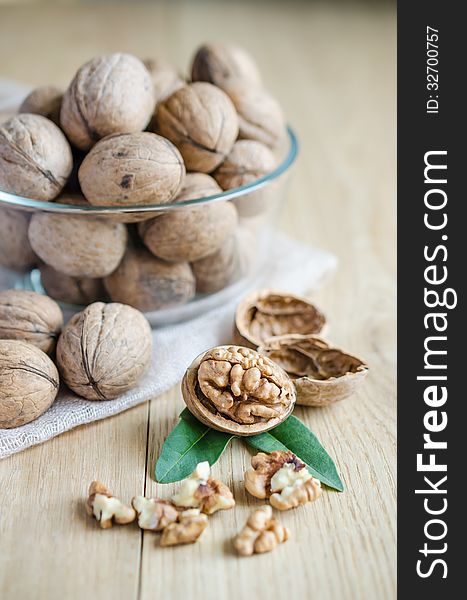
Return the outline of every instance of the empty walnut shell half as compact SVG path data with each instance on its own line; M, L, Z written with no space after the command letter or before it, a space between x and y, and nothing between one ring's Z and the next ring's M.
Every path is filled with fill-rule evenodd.
M182 392L186 405L195 417L203 423L217 430L241 436L254 435L274 428L287 418L293 409L295 402L295 391L292 381L283 369L268 358L251 349L239 346L219 346L204 352L196 358L187 370L182 382Z
M289 293L271 290L263 290L251 294L243 299L237 307L235 318L235 337L238 342L250 347L256 348L272 337L288 334L317 334L322 332L326 322L325 316L317 307L307 300Z
M349 397L364 380L368 371L368 366L360 359L330 345L330 343L319 337L311 335L284 335L269 340L257 350L279 364L291 377L295 385L297 396L297 404L311 406L325 406Z

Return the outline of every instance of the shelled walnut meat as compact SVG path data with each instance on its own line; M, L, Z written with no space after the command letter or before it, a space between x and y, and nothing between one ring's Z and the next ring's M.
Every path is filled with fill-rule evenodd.
M78 71L64 95L61 110L60 119L61 125L67 136L76 147L83 150L88 150L100 139L113 133L129 133L143 131L150 120L155 101L152 81L149 72L141 61L133 55L122 53L115 53L97 57L84 64Z
M72 168L72 156L71 149L64 134L52 121L40 115L34 114L21 114L11 118L0 126L0 190L43 201L53 200L61 191L67 180Z
M34 420L44 413L53 403L59 390L59 378L57 369L52 361L43 351L29 343L17 340L0 340L0 428L13 428L21 426Z
M251 513L244 527L234 540L234 546L238 553L243 556L250 556L254 554L259 554L271 551L280 544L286 541L290 538L290 533L289 529L280 524L273 516L271 507L267 505L259 507Z
M215 202L191 208L184 208L179 210L167 212L139 225L139 233L144 243L152 253L160 258L171 262L194 261L204 258L217 251L233 233L237 224L237 212L233 204L226 202ZM187 175L184 186L180 194L175 201L183 201L215 194L221 192L219 187L214 180L207 175L200 173Z
M16 339L32 344L48 354L52 353L54 349L63 324L63 317L61 309L56 302L47 296L30 291L14 289L10 290L0 291L0 339Z
M307 300L289 293L267 289L250 294L240 302L236 310L235 319L235 337L239 342L251 347L263 346L265 341L273 337L286 334L317 334L322 332L326 323L326 319L324 315L317 307Z
M144 248L137 248L130 246L117 269L104 279L105 288L113 301L128 304L142 311L160 310L184 304L195 296L195 279L190 265L186 262L170 263L156 257Z
M63 274L47 265L40 265L41 282L43 287L48 296L58 301L69 304L78 305L86 305L98 301L105 301L108 296L103 283L103 280L98 278L73 277Z
M94 205L135 205L164 204L171 201L176 196L182 185L185 177L185 167L179 151L169 140L153 133L142 132L140 133L121 133L106 137L96 144L83 160L78 173L81 188L87 200Z
M208 460L198 464L196 468L191 475L183 481L178 492L172 496L172 501L175 506L186 508L199 508L202 513L209 515L213 514L219 510L225 510L235 507L235 502L231 490L223 483L211 477L211 472Z
M132 505L138 516L138 525L141 529L154 531L157 532L161 531L171 523L177 522L180 511L169 501L151 498L146 498L143 496L135 496L132 500Z
M57 125L59 125L60 119L60 112L63 95L63 91L55 86L47 85L49 86L41 86L31 91L26 97L20 106L19 113L29 113L42 115L52 121Z
M134 521L136 516L135 510L131 507L127 506L118 499L114 497L110 490L103 484L97 481L93 481L89 487L88 498L86 504L86 511L88 515L94 517L97 521L102 529L106 529L111 528L114 522L122 525L130 523Z
M57 363L64 382L77 394L89 400L107 400L112 399L133 388L148 369L151 361L152 339L149 323L141 313L133 308L122 304L97 302L90 305L81 312L74 315L63 330L57 345Z
M234 84L241 83L252 88L258 88L262 85L260 72L252 57L242 48L231 44L212 43L210 44L203 44L196 52L193 58L191 70L191 76L193 81L203 81L211 83L222 89L227 89Z
M182 382L182 394L188 408L198 420L215 429L238 435L252 435L272 429L286 419L293 409L295 402L295 390L290 379L283 369L267 358L248 348L237 346L219 346L199 355L188 368Z
M201 514L199 509L193 508L184 511L180 513L176 522L171 523L164 528L162 534L160 544L163 547L184 544L195 543L199 538L207 526L208 522L208 518L205 514Z
M294 383L297 393L297 404L312 406L325 406L347 398L362 384L368 372L368 367L362 360L345 352L333 346L322 338L312 335L284 335L266 341L259 351L281 365L290 375Z
M29 228L29 240L34 251L44 262L58 271L72 277L85 277L98 278L106 276L116 269L125 252L127 240L127 231L124 224L114 222L105 218L93 217L89 215L71 215L55 213L37 212L32 216Z
M287 510L317 499L321 494L321 485L320 481L311 476L305 464L294 454L290 451L275 451L269 454L260 452L251 459L252 468L245 473L245 486L248 492L255 497L260 499L269 498L272 506L279 510Z
M209 173L222 163L230 151L238 135L238 116L230 99L222 90L208 83L196 82L185 86L175 92L158 106L155 121L158 133L172 141L180 151L183 157L187 170Z
M25 272L32 268L38 260L29 242L28 233L30 218L30 214L23 211L0 208L0 266L20 272Z

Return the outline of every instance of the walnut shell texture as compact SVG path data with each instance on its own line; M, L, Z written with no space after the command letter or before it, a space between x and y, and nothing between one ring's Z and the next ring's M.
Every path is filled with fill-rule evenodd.
M238 238L234 235L225 241L217 252L192 263L192 267L196 282L196 288L199 293L214 293L223 289L238 279L241 274L241 265Z
M264 346L264 342L273 337L288 334L315 334L322 333L326 320L324 314L314 305L306 299L284 292L266 289L250 294L241 301L237 307L235 317L235 338L250 347Z
M30 214L22 211L6 209L0 208L0 266L20 272L26 272L35 265L37 258L29 242L28 233L30 218Z
M150 74L142 62L132 54L116 53L94 58L79 69L70 85L64 94L60 117L61 125L71 142L81 150L88 150L100 139L113 133L129 133L141 131L145 128L151 117L155 104L153 86Z
M143 60L143 63L150 74L153 83L155 103L157 104L163 101L176 91L185 85L185 81L181 77L176 69L171 65L159 59L151 58Z
M76 394L90 400L106 400L115 398L133 388L148 369L151 361L152 343L151 329L149 323L141 313L133 308L122 304L97 302L88 306L81 312L74 315L63 330L57 345L57 363L64 381Z
M285 369L293 380L297 393L297 404L309 406L325 406L347 398L354 393L366 377L368 370L367 365L360 359L332 346L330 343L319 337L311 335L285 335L269 339L258 351L267 356Z
M99 141L85 158L79 170L78 176L83 193L90 203L96 205L143 205L168 203L176 196L182 185L185 177L185 168L182 157L176 147L169 141L155 133L143 132L128 134L116 134Z
M237 46L217 43L218 44L203 44L196 52L192 61L191 74L193 81L203 81L211 83L223 89L227 89L234 83L241 83L253 88L257 88L261 86L261 78L259 70L253 59L244 49Z
M76 305L86 305L98 301L106 301L107 295L102 279L97 278L73 277L63 274L47 265L41 265L40 268L42 286L46 292L51 298L64 303Z
M216 252L234 232L238 221L236 207L231 202L215 202L192 208L183 209L161 215L151 220L140 223L139 232L144 243L153 254L160 258L171 262L196 261Z
M184 304L195 296L195 279L190 266L187 262L177 263L170 263L157 258L144 248L129 248L118 268L110 275L104 279L105 286L112 300L128 304L142 311L160 310Z
M182 382L182 394L188 408L197 419L214 429L242 436L253 435L273 428L280 424L292 412L295 402L295 390L292 382L284 370L268 358L262 356L252 349L239 346L219 346L199 355L188 368Z
M228 96L220 89L208 83L198 82L185 86L174 93L158 106L156 115L155 124L159 133L173 142L181 152L188 170L208 173L212 171L223 161L230 151L238 135L238 117L232 102Z
M30 422L37 418L51 406L57 395L59 388L59 377L57 369L51 359L37 347L19 340L0 340L0 428L15 428Z
M72 156L71 149L62 131L50 120L40 115L34 114L20 114L8 120L0 126L0 189L4 191L43 201L53 200L60 192L64 186L72 170Z
M48 85L39 87L30 92L22 103L19 109L19 113L29 113L41 115L51 120L57 125L59 125L60 117L60 112L63 95L63 91L57 87Z
M31 291L11 289L0 292L0 339L15 339L27 342L50 354L54 350L57 339L63 325L63 316L60 308L56 302L49 297Z
M102 218L77 215L69 215L54 213L34 213L29 226L29 238L32 248L43 261L58 271L73 277L89 277L98 278L106 276L116 269L125 252L127 240L127 231L125 225Z
M264 90L242 86L236 86L228 90L228 94L232 101L237 111L239 119L239 136L241 139L254 140L260 142L273 149L279 146L284 139L286 132L284 116L280 105L274 97Z

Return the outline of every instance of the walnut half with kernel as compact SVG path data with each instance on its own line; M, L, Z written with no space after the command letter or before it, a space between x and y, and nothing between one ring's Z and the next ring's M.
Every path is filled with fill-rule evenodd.
M287 418L293 409L295 402L295 390L292 382L284 370L269 359L251 349L239 346L219 346L207 351L196 358L186 372L182 384L182 393L187 407L198 420L215 429L241 436L253 435L274 428Z
M305 464L294 454L290 451L275 451L269 454L260 452L251 459L252 468L245 473L245 487L250 494L260 499L270 498L271 505L278 510L287 510L317 499L321 494L321 483L310 474Z

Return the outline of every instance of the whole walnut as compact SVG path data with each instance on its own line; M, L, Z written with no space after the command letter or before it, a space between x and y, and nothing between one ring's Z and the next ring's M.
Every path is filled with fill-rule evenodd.
M0 126L0 190L43 201L53 200L60 192L64 186L72 169L72 156L71 149L63 133L52 121L40 115L28 114L20 114L8 120Z
M242 139L255 140L262 143L271 148L276 148L284 141L286 129L284 116L280 105L274 97L264 90L255 88L247 87L243 85L237 85L229 88L228 93L237 111L239 120L239 137Z
M143 241L150 251L158 257L171 262L195 261L203 258L217 251L233 233L237 224L237 212L233 204L226 202L214 202L196 207L167 212L139 225L139 232ZM181 201L213 195L222 191L213 178L204 174L197 173L187 175L184 186L176 201Z
M241 140L235 143L229 155L213 174L214 177L223 190L233 189L251 183L273 171L276 165L276 158L270 149L259 141ZM274 187L271 183L264 187L239 197L233 200L238 210L240 216L245 217L255 216L265 211L272 205L274 198Z
M17 271L22 272L28 271L35 265L37 258L29 242L28 235L28 231L31 214L17 210L0 208L0 266Z
M63 324L63 317L61 309L56 302L47 296L26 290L12 289L0 291L0 339L12 339L21 340L36 346L43 351L50 354L54 350L56 342Z
M42 286L48 295L58 301L69 304L80 305L86 305L98 301L106 301L107 295L102 279L81 277L72 277L59 272L47 265L41 265L40 268Z
M127 241L127 231L124 224L97 217L39 212L33 215L29 227L29 239L32 247L36 253L44 262L60 272L73 277L90 277L97 278L106 276L116 269L124 254Z
M51 120L57 125L59 125L60 117L60 112L63 95L63 91L57 87L48 85L36 88L26 96L19 109L19 113L29 113L41 115Z
M143 315L132 307L122 304L97 302L90 305L81 312L74 315L63 330L57 345L57 363L64 381L75 393L89 400L105 400L112 399L126 392L134 387L150 366L152 350L152 339L150 325Z
M37 418L49 408L56 398L59 388L59 378L57 369L51 359L37 347L19 340L0 340L0 428L15 428L30 422Z
M214 293L226 287L238 279L241 273L241 261L237 236L233 235L226 239L218 251L191 264L196 281L196 288L198 293Z
M104 279L105 286L112 300L128 304L143 311L150 311L163 309L186 303L195 296L195 278L188 262L170 263L157 258L144 248L129 248L118 268L110 275Z
M185 81L181 77L176 69L171 65L159 59L150 58L142 61L150 74L153 83L155 104L157 104L163 101L171 95L171 94L185 85Z
M155 122L158 133L171 140L180 150L188 170L208 173L212 171L223 161L230 151L238 135L238 117L232 102L223 91L208 83L196 82L185 86L175 92L157 107Z
M237 46L217 43L215 44L203 44L197 51L194 56L191 69L191 76L193 81L203 81L211 83L225 90L234 83L242 83L253 88L257 88L261 86L261 77L257 66L251 56L243 49Z
M63 97L60 118L61 125L71 142L77 147L83 150L88 150L100 139L111 134L143 131L150 120L154 107L154 93L150 74L142 62L133 55L121 53L115 53L94 58L79 69Z
M128 134L116 134L99 141L85 158L81 165L78 175L82 191L89 202L94 205L133 205L164 204L170 202L177 194L183 183L185 175L185 168L182 157L176 147L168 140L154 133L143 132Z

